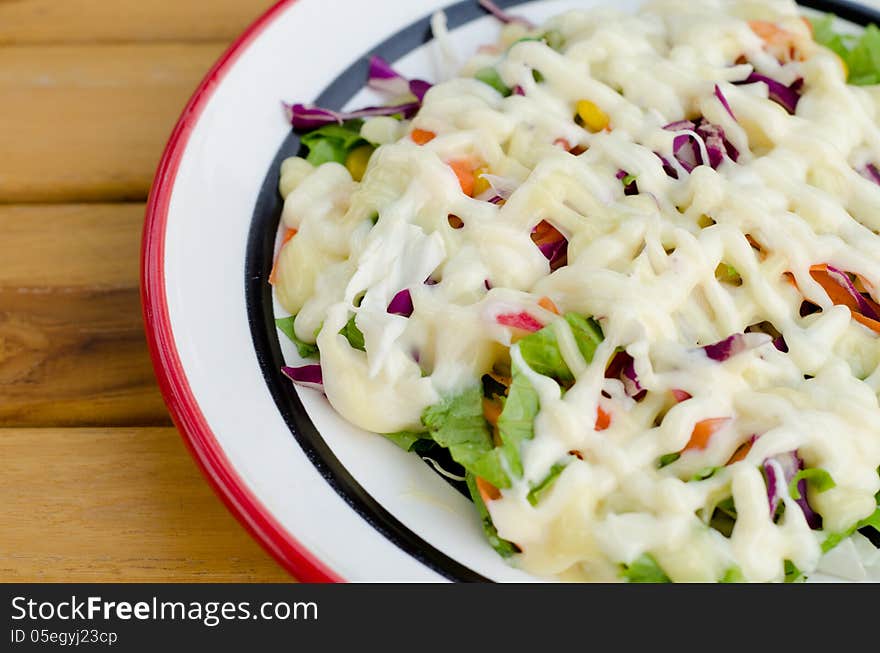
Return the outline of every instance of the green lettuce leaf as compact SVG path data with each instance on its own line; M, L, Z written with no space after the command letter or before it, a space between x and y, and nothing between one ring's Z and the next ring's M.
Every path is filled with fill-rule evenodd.
M784 565L784 583L794 583L803 582L806 580L806 576L801 571L794 563L789 560L785 560Z
M798 488L799 481L804 479L810 484L814 486L819 493L824 492L835 487L836 484L830 474L825 470L816 468L802 470L796 473L789 484L789 493L793 499L797 500L801 498L801 494Z
M822 551L827 552L834 548L839 544L858 530L872 528L880 534L880 505L874 513L845 531L830 534L822 544Z
M487 67L481 69L474 75L476 79L490 86L503 96L506 97L511 95L512 91L503 81L495 68L491 67Z
M558 463L552 466L547 476L539 483L531 488L527 496L527 499L531 505L536 506L547 492L551 489L560 475L567 465L567 463Z
M718 582L726 584L731 583L740 583L745 582L745 578L741 570L738 566L733 566L726 571L723 577Z
M512 474L516 477L521 477L523 472L520 449L524 441L534 439L534 421L539 411L539 400L538 395L526 376L514 365L512 369L512 380L507 397L504 402L504 407L497 424L502 443L502 448Z
M363 334L356 325L355 320L355 316L352 316L344 327L338 332L342 335L345 336L352 348L357 349L361 351L365 351L365 342Z
M349 153L358 146L367 142L360 136L360 130L363 124L363 120L350 120L341 125L333 124L327 125L303 135L300 140L302 145L308 148L309 152L306 158L309 162L316 166L332 161L344 164Z
M439 403L426 409L422 417L422 422L429 430L430 437L441 446L448 448L452 458L469 472L484 479L496 487L501 488L510 487L510 481L503 467L500 448L495 450L490 430L483 413L482 398L482 389L478 384L457 395L445 398Z
M306 358L311 358L316 357L320 354L317 345L304 342L297 337L294 330L294 322L296 315L284 318L279 318L275 320L276 325L295 345L301 357Z
M423 439L426 439L427 434L423 432L402 431L400 432L385 434L383 436L391 441L405 451L412 451L414 446Z
M816 42L829 48L841 57L848 69L848 83L855 85L870 85L880 83L880 28L873 24L869 24L861 36L846 34L836 32L833 27L834 16L829 14L819 19L813 19L814 38Z
M574 380L573 374L565 363L559 348L555 328L552 324L518 341L520 352L526 364L537 373L554 378L561 383L566 384ZM596 349L603 339L601 328L593 319L584 317L575 313L567 313L564 318L570 327L578 347L586 362L591 362Z
M492 546L502 557L507 558L518 552L518 548L512 543L500 537L494 525L489 512L479 492L476 482L476 477L471 473L466 473L466 483L474 504L476 507L481 520L484 531L488 540Z
M644 554L629 565L622 565L620 576L632 583L668 583L672 582L659 565L653 556L649 554Z

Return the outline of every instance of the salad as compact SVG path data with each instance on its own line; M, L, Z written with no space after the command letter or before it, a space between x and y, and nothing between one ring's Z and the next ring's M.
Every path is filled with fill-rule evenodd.
M418 455L445 461L442 472L465 480L490 545L514 565L542 577L579 581L681 582L800 581L818 571L880 581L880 147L880 30L873 26L857 37L837 32L831 15L808 21L789 0L656 0L632 15L612 8L570 11L537 26L484 0L480 4L498 18L501 34L441 83L406 78L379 57L371 57L368 84L387 101L346 113L300 103L285 106L304 154L284 161L281 172L283 241L270 278L277 300L288 314L277 325L296 345L302 361L282 371L296 384L318 389L345 419ZM432 20L438 48L451 54L442 13Z

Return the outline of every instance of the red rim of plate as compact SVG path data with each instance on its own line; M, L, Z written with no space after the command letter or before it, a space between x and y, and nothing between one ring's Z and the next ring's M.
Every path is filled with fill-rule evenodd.
M168 312L164 268L165 237L170 202L180 163L192 132L204 108L231 67L252 42L285 10L298 0L280 0L255 21L226 51L207 73L187 104L172 133L161 158L147 204L141 251L141 300L150 354L162 394L174 421L186 444L205 476L227 507L246 529L280 564L301 582L343 582L342 578L287 532L247 487L228 459L202 413L192 392L178 354Z

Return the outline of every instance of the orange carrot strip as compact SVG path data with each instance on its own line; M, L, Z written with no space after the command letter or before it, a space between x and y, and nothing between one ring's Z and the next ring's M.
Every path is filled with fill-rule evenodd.
M483 413L485 418L493 427L497 426L498 420L503 410L503 407L500 402L489 399L484 397L482 401Z
M689 441L682 451L706 448L712 435L721 429L731 419L726 417L724 418L712 418L700 421L695 426Z
M609 428L611 423L611 415L605 411L602 407L599 407L597 411L597 419L595 425L595 431L603 431Z
M476 484L481 497L484 503L487 503L499 499L501 495L500 491L493 485L487 481L479 477L476 477Z
M458 178L462 191L469 196L473 196L475 183L474 168L471 162L465 159L461 159L448 162L448 164Z
M419 129L414 129L411 134L411 138L415 143L419 145L423 145L431 141L436 138L436 134L430 131Z
M762 20L753 20L748 22L749 26L753 32L766 42L771 42L784 37L787 35L790 36L790 33L771 22Z
M880 322L867 317L859 313L852 312L853 319L876 332L876 333L880 334Z
M269 276L269 281L270 285L275 285L277 278L277 268L278 260L280 257L280 250L279 255L273 263L273 266ZM283 237L282 248L297 234L297 229L288 229Z
M727 463L727 465L730 465L745 459L750 451L753 445L753 441L750 440L739 447L734 453L730 459Z
M559 310L555 304L550 298L545 296L538 301L538 305L543 308L557 315L561 314Z

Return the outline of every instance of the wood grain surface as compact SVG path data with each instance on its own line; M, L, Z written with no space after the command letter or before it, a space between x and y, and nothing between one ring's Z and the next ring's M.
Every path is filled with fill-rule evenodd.
M162 149L182 107L212 63L239 32L271 2L267 0L0 0L0 262L0 519L0 581L289 581L293 580L250 537L214 495L173 428L157 387L145 343L139 297L139 252L145 200Z

